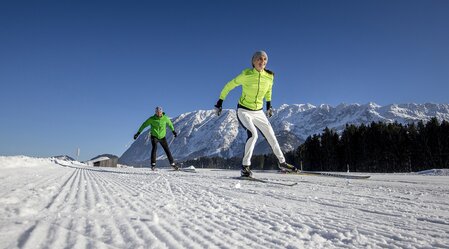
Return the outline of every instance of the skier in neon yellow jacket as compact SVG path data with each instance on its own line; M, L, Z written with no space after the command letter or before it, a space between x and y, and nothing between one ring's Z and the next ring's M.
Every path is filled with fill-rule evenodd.
M156 166L156 161L157 143L160 143L164 150L167 156L171 166L176 170L178 169L175 163L169 148L166 138L166 126L168 125L173 133L174 137L177 137L177 134L171 121L165 114L162 110L162 107L156 107L155 114L146 120L140 127L138 131L134 136L134 139L136 139L146 127L150 126L151 141L152 145L151 158L151 167L153 171Z
M251 177L252 175L250 168L253 151L258 138L257 129L259 129L267 140L279 161L279 166L282 170L291 171L296 170L295 167L287 163L276 138L273 130L267 118L273 116L273 110L271 106L271 102L274 73L265 68L268 61L268 57L265 51L256 51L252 58L252 68L243 70L237 77L227 83L222 90L218 101L215 106L217 115L220 115L222 110L222 104L231 90L238 86L242 86L242 93L238 103L237 114L240 124L247 130L248 138L245 147L245 153L242 161L241 176L246 177ZM263 111L263 100L266 99L266 117Z

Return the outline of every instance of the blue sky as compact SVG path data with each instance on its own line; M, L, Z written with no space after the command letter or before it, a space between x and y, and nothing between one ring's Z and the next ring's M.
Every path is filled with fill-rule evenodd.
M303 103L319 104L360 103L374 102L380 105L395 103L449 103L449 1L439 0L321 1L231 1L0 1L0 155L49 156L63 154L74 156L77 148L81 149L81 160L86 160L103 153L122 154L142 122L154 112L154 106L161 105L169 116L175 117L183 113L201 109L212 109L223 86L250 64L251 55L257 50L265 50L269 57L268 67L276 73L272 105ZM235 89L224 102L224 108L235 108L241 90Z

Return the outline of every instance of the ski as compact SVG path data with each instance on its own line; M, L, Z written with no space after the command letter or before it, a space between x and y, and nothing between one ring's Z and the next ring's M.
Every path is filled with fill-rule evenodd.
M320 176L333 177L349 179L367 179L371 177L368 175L360 175L342 174L336 173L322 172L304 171L299 171L297 172L284 172L282 173L297 175L307 175Z
M195 169L183 168L179 168L178 171L185 172L193 173L197 173Z
M193 173L197 173L196 169L194 168L196 167L191 166L189 167L174 169L173 168L169 171L177 171L184 172Z
M233 179L243 180L259 182L264 183L277 185L288 186L294 186L298 184L296 183L286 183L263 179L251 177L244 177L240 176L242 177L236 177Z

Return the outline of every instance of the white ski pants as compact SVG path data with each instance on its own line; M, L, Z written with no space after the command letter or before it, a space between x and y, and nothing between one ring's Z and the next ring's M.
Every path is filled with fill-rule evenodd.
M267 118L263 110L254 111L248 110L242 108L238 108L237 112L237 116L240 122L247 131L248 133L248 138L245 147L244 157L243 158L242 165L248 166L251 165L251 159L253 152L255 146L258 138L258 134L257 129L259 129L264 137L266 138L272 149L279 161L281 163L285 162L285 158L281 150L272 127Z

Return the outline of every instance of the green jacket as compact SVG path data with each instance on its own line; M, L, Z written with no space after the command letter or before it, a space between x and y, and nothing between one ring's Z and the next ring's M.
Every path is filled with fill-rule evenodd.
M166 125L168 125L172 131L174 131L174 127L170 119L163 113L164 114L160 117L159 118L156 114L147 119L141 126L138 131L140 134L146 127L151 126L151 135L159 139L165 138L166 134Z
M274 75L270 72L264 70L259 73L255 68L242 70L242 73L232 80L227 83L221 92L220 99L224 100L230 91L236 87L242 85L242 94L239 100L239 104L249 109L254 110L259 110L263 108L263 99L265 98L266 101L271 101L273 81Z

